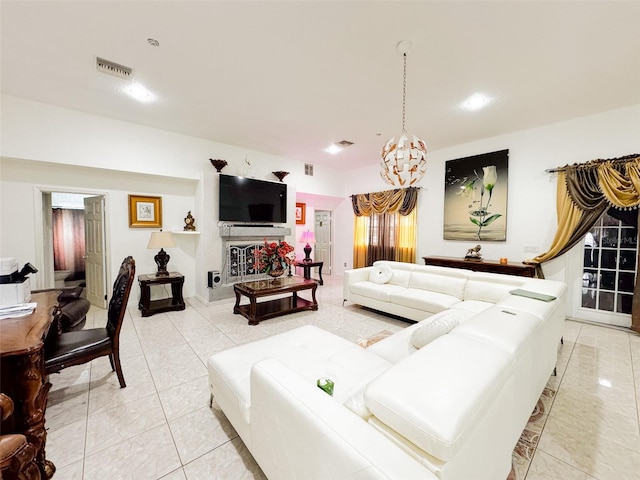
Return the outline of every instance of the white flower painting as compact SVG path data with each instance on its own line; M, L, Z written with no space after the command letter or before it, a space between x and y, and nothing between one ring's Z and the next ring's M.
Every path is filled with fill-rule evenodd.
M444 235L444 240L487 241L506 241L507 188L508 168L508 149L495 152L447 161L445 167Z

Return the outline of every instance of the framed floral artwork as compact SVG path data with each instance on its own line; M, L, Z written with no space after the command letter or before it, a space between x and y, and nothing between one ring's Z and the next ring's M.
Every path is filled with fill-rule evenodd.
M506 241L507 198L508 184L508 149L494 152L445 161L445 187L443 236L445 240L486 241Z
M150 196L129 195L129 228L162 228L162 197Z
M296 223L297 224L305 224L306 222L306 204L304 203L296 203L295 215Z

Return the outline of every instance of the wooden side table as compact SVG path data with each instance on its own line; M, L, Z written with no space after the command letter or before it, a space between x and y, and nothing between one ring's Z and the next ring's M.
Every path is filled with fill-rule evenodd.
M423 258L425 265L439 266L466 269L474 271L505 274L529 277L538 277L543 278L535 265L531 265L520 263L510 262L506 264L500 264L499 261L487 260L476 261L450 257L424 256Z
M322 273L323 261L302 261L296 261L294 266L303 268L303 277L308 280L312 279L311 278L310 273L311 268L318 267L318 276L319 274L318 284L323 285Z
M157 313L172 311L179 311L185 309L185 304L182 293L184 281L184 276L178 272L171 272L167 275L161 276L156 276L156 274L151 274L139 275L138 280L141 291L140 295L139 306L143 317L151 316ZM151 294L150 290L152 285L163 285L166 284L171 284L171 298L167 298L151 300Z

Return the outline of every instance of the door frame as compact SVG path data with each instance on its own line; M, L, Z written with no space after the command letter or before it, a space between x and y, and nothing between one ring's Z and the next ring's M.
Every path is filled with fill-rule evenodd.
M69 187L36 185L34 187L34 211L35 245L36 265L44 265L47 269L40 275L36 275L35 289L54 288L52 254L47 253L53 248L51 233L47 232L45 242L45 222L44 213L43 194L50 194L54 192L80 194L94 196L102 196L104 199L103 222L105 234L104 262L106 267L110 266L109 259L110 246L109 207L109 192L101 190L73 188ZM105 275L105 293L108 294L108 285L111 285L111 275L110 268L106 268ZM51 229L51 224L47 228Z

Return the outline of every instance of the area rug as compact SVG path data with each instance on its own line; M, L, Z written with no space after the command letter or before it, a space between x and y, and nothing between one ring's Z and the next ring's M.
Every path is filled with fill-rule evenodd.
M525 428L514 449L512 456L512 468L506 480L524 480L532 460L550 409L557 392L549 388L545 388L535 407ZM361 339L357 342L361 347L366 348L390 336L392 332L384 330L372 336Z

